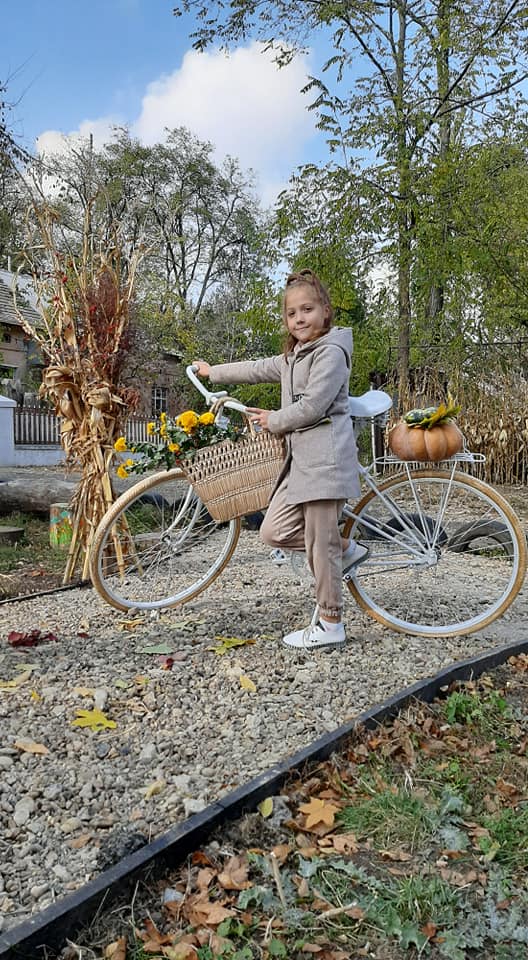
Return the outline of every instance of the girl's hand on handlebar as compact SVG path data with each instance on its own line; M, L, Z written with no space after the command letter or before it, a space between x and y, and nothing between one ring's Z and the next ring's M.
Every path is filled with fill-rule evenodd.
M247 407L247 411L250 415L250 420L254 423L259 425L263 429L268 429L268 419L271 411L258 408Z
M206 378L209 377L211 368L209 364L204 361L199 361L195 360L192 365L194 370L197 376Z

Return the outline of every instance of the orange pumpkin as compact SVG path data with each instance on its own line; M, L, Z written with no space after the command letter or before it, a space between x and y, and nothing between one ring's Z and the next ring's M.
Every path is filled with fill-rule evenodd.
M402 420L390 430L388 437L388 445L391 451L402 460L415 460L425 462L435 462L449 458L462 449L464 441L463 435L457 426L450 420L427 429L422 429L418 427L410 427Z

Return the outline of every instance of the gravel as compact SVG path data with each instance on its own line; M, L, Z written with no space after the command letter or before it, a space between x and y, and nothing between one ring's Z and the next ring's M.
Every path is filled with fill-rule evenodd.
M5 931L83 884L106 867L292 753L414 681L433 674L450 663L527 636L528 592L526 585L514 605L497 624L469 637L423 640L389 632L359 612L350 600L345 609L348 642L344 651L295 654L280 645L280 635L307 623L312 613L311 587L296 581L290 568L273 566L256 533L245 529L233 560L220 579L194 602L155 617L122 614L105 605L92 589L79 589L0 605L0 913ZM13 649L7 642L8 632L35 630L56 636L34 647ZM100 709L116 726L98 730L72 725L80 710ZM221 637L243 637L257 641L218 655L211 649ZM159 649L172 654L172 669L166 669ZM244 689L240 677L249 678L257 689Z

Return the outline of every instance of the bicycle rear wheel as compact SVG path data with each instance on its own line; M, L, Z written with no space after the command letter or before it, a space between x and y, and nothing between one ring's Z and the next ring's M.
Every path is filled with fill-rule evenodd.
M144 479L122 495L105 514L95 534L90 561L92 582L99 593L109 604L121 610L135 608L148 610L170 607L190 600L209 586L229 562L239 538L240 519L220 525L213 520L180 469L176 468Z
M373 618L394 630L420 636L450 636L470 633L483 628L504 613L520 589L525 575L527 558L526 537L512 508L492 487L469 475L438 470L421 470L391 478L366 495L353 509L356 519L347 521L342 532L369 547L369 557L359 567L349 587L358 604Z

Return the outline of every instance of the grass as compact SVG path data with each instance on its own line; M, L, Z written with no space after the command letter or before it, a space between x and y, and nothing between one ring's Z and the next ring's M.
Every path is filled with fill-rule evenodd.
M35 589L38 589L38 578L44 574L53 575L60 575L65 568L66 555L64 551L50 549L49 530L49 521L38 516L15 512L0 517L0 525L24 528L23 538L16 544L0 544L0 595L4 594L16 596L18 587L26 585L33 572L35 577Z

